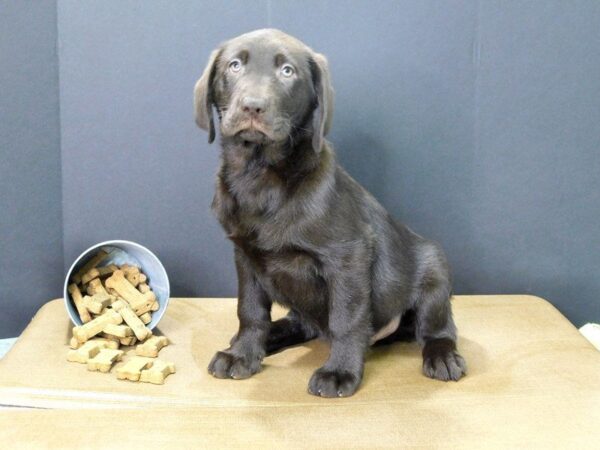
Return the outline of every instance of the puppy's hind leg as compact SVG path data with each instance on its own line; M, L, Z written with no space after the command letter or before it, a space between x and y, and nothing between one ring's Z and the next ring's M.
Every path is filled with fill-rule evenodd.
M391 344L395 342L410 342L415 341L415 323L416 319L414 310L410 309L402 314L398 328L391 334L379 340L372 344L373 347L377 347Z
M450 300L450 293L451 289L447 265L443 254L440 249L432 244L428 244L421 252L421 262L426 263L420 280L418 296L415 306L416 317L415 328L417 341L422 345L423 365L423 373L428 377L445 381L452 380L456 381L466 374L466 362L457 351L456 342L456 329L452 315Z
M318 336L318 330L314 327L302 319L297 312L291 310L286 316L272 323L266 345L266 350L268 355L275 353L285 348L312 340Z

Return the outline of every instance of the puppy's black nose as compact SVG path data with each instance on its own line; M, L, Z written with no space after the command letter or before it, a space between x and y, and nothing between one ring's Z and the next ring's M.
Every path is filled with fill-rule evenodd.
M252 115L259 115L265 111L266 104L266 100L261 98L247 96L242 98L242 109L243 111Z

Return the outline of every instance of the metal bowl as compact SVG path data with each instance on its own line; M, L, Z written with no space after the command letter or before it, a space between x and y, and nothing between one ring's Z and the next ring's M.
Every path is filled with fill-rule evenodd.
M169 280L163 265L153 252L138 243L124 240L112 240L99 243L89 248L79 255L73 263L67 273L65 278L63 296L68 314L75 325L79 326L83 324L68 291L71 277L75 274L95 255L101 250L107 251L108 255L97 267L114 264L119 266L125 264L138 266L143 273L148 277L147 283L155 294L160 308L152 314L152 321L146 326L151 330L156 327L165 312L169 302L170 290Z

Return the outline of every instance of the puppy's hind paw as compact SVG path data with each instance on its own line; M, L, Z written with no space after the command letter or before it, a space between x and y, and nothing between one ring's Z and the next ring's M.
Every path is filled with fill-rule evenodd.
M208 372L216 378L220 378L245 379L260 371L261 363L261 358L240 357L224 351L219 351L214 356L208 366Z
M449 339L436 339L427 341L423 349L423 374L431 378L446 381L457 381L466 374L466 364L464 359L456 350L455 342Z

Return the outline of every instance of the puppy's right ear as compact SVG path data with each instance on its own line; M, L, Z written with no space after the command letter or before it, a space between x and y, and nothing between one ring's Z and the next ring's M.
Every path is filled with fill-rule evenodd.
M216 69L216 65L221 52L221 49L213 51L210 56L209 61L200 79L196 82L194 90L194 103L197 126L209 132L208 142L213 143L215 136L215 130L212 107L213 103L213 82Z

